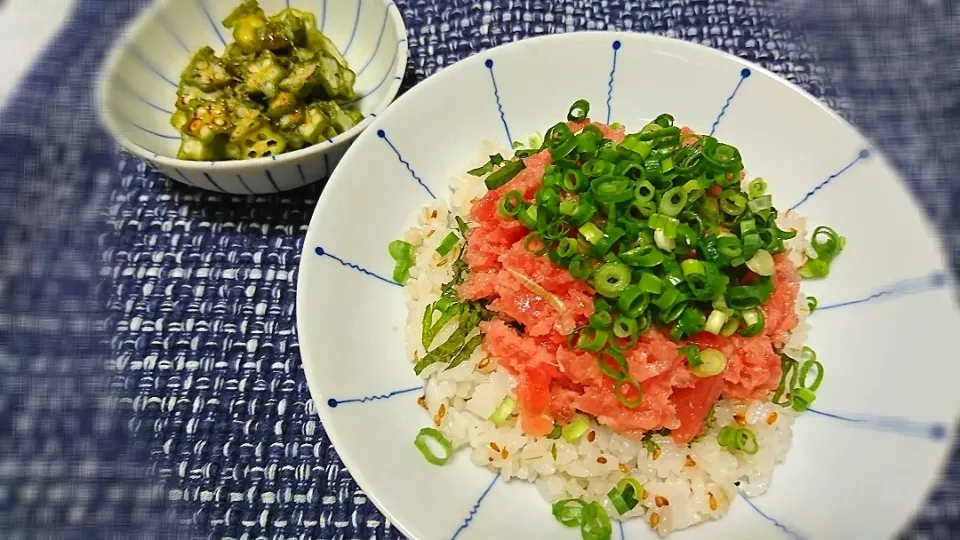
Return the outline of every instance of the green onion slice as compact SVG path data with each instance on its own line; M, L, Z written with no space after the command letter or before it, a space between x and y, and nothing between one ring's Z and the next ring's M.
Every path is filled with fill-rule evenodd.
M756 454L759 450L759 446L754 433L749 428L739 428L736 433L736 448L747 454L752 455Z
M525 165L522 159L515 159L505 164L500 168L489 175L484 181L488 190L494 190L504 185L511 180L518 174L525 169Z
M441 466L447 463L451 458L453 454L453 447L451 443L440 431L433 428L426 427L420 430L415 439L414 444L428 462L434 465ZM433 446L439 447L439 453L434 450Z
M590 427L588 421L583 416L577 415L571 423L562 428L561 435L565 441L572 444L588 431Z
M449 232L444 238L435 250L440 256L446 256L453 248L457 244L460 239L454 232Z
M702 361L701 365L691 368L691 371L699 378L710 377L718 375L725 370L727 363L727 358L722 352L715 349L705 349L700 352L700 357Z
M489 419L496 427L500 427L513 413L516 409L517 403L515 399L510 396L506 396Z
M588 101L584 99L580 99L575 101L568 111L567 120L573 122L581 122L586 119L590 109L590 106Z
M614 383L614 393L618 402L624 406L632 409L638 407L642 401L642 390L639 383L628 377Z

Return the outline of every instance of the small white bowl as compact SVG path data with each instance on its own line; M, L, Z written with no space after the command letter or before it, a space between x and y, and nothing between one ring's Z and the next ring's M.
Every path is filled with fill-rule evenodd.
M329 141L277 156L243 161L198 162L176 159L180 137L169 121L174 109L179 75L196 49L209 45L219 54L232 39L231 33L219 23L242 0L158 0L131 24L106 61L98 82L99 109L102 122L117 141L130 152L152 164L169 177L192 186L220 192L247 194L271 193L292 189L327 178L353 139L387 107L399 90L408 59L405 25L396 5L391 0L261 0L260 5L269 16L289 6L314 13L320 30L335 43L357 75L355 87L358 98L356 105L366 118L357 126Z

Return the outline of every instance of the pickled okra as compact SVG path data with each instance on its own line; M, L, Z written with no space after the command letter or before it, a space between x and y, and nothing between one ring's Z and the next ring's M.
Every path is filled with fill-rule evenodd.
M348 105L357 97L354 87L356 76L334 44L317 29L316 18L312 13L290 8L268 17L256 0L244 0L222 22L232 33L233 40L219 57L212 47L203 47L195 52L181 74L175 107L170 123L181 133L180 160L239 160L269 157L331 139L348 130L363 120L363 114Z

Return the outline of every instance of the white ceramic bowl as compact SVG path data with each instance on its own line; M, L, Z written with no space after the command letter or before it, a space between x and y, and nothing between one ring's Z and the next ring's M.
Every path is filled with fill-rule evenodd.
M333 140L277 156L244 161L198 162L175 159L181 138L169 122L174 106L179 75L196 49L209 45L219 54L232 39L230 32L219 23L241 0L158 0L133 23L108 57L100 76L98 91L101 121L121 145L140 158L154 165L170 178L199 188L230 193L271 193L290 189L327 178L353 139L385 109L397 94L406 66L408 55L405 26L396 5L389 0L261 0L260 5L269 16L288 6L314 13L320 30L335 43L357 75L357 107L366 117L361 123Z
M492 472L472 466L466 451L442 468L428 464L412 445L414 435L431 421L417 403L421 384L404 352L406 293L389 279L393 265L385 246L412 225L412 214L433 196L447 197L450 177L477 159L484 139L506 144L544 130L563 117L574 99L589 99L594 120L623 122L634 131L661 112L673 112L678 124L716 135L740 149L750 174L766 178L779 208L797 207L814 224L829 224L849 239L827 280L804 282L804 291L820 299L809 341L826 367L826 381L818 394L815 412L806 412L795 422L793 446L767 493L748 502L740 497L725 518L677 533L675 538L883 538L892 535L921 503L948 450L959 405L958 315L949 292L948 271L934 232L889 164L860 134L816 100L771 73L719 52L690 43L638 34L576 33L539 38L506 45L466 59L419 84L382 115L348 152L319 200L304 246L298 284L297 312L302 358L314 402L325 429L354 478L384 513L411 539L579 539L579 530L562 528L532 485L518 481L502 482ZM656 538L645 522L630 521L613 538Z

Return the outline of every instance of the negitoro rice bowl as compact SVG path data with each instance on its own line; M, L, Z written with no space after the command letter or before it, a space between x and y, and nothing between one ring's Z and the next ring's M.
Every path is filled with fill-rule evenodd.
M590 122L587 101L573 104L566 120L510 150L487 144L474 168L453 179L450 201L439 199L418 210L416 225L389 246L396 263L393 279L404 284L407 295L407 355L425 384L420 403L429 426L416 436L416 445L430 462L441 466L462 449L476 465L497 471L503 479L533 482L562 524L581 528L583 539L611 538L611 519L640 519L662 535L725 515L738 492L749 498L766 492L790 446L794 417L810 406L825 373L814 352L805 346L807 316L817 305L799 291L801 278L824 278L845 239L824 225L808 233L804 217L777 211L762 179L750 179L738 149L680 126L666 113L634 133L621 125Z

